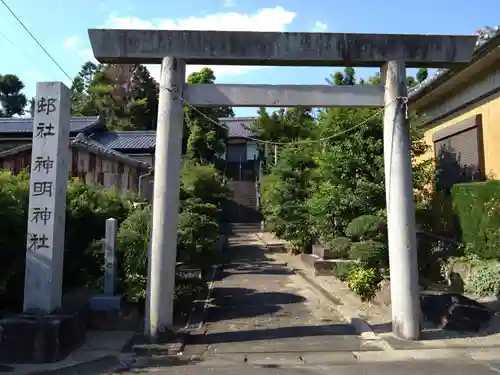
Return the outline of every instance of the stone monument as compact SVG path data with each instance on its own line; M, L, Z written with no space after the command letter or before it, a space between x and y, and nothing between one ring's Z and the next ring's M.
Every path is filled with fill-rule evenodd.
M64 247L65 235L66 196L68 177L70 110L71 106L69 89L60 82L39 82L36 87L37 91L34 114L31 172L30 179L30 191L27 236L25 283L24 296L24 312L37 311L48 314L61 307Z

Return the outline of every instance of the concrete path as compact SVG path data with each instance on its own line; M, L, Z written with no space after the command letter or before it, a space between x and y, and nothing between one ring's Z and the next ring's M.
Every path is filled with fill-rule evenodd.
M232 236L229 241L230 261L221 277L216 283L204 332L191 337L192 341L187 344L183 355L173 358L144 359L144 363L136 362L130 371L122 370L123 374L149 373L175 375L205 375L209 374L226 375L280 375L319 374L356 375L360 374L381 375L425 375L429 374L480 375L491 375L500 373L500 360L496 360L496 352L474 359L465 353L442 353L438 350L382 351L379 346L380 341L363 339L356 334L352 326L345 324L323 297L317 294L278 258L266 253L252 232Z
M185 347L185 355L219 355L232 354L242 356L254 353L295 353L299 356L304 353L319 352L330 352L381 351L376 342L360 339L351 325L345 324L330 305L281 262L267 253L252 233L240 233L229 237L230 264L226 266L220 280L216 282L211 305L208 310L205 334L195 338Z

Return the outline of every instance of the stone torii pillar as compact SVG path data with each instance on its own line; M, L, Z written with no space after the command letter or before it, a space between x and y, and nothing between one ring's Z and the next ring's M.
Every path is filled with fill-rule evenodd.
M162 61L161 70L157 130L157 138L155 156L155 172L153 198L153 211L151 235L150 269L149 280L148 312L149 322L145 326L145 333L150 337L155 338L172 324L173 310L173 296L175 285L175 273L177 238L177 218L179 210L179 200L184 108L182 100L177 96L182 96L185 80L185 60L174 57L165 57Z
M415 222L413 202L411 157L409 151L410 141L406 119L396 97L406 95L405 67L445 67L462 66L470 62L477 37L475 36L321 33L244 32L161 30L109 30L89 29L89 37L95 57L100 63L133 64L162 63L155 169L155 185L150 279L149 318L146 322L146 333L153 339L172 322L172 305L176 247L175 240L179 201L179 173L181 153L182 119L182 105L173 92L165 89L175 88L188 104L199 106L282 107L386 107L384 118L384 132L389 244L391 275L393 330L398 336L408 339L418 339L420 332L419 290L416 259ZM383 75L386 79L385 92L382 86L258 85L184 84L184 62L188 64L213 65L315 66L387 67Z

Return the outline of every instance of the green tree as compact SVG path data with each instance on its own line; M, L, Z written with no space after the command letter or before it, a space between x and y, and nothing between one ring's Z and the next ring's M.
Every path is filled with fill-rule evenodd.
M266 176L262 184L262 196L263 210L268 227L290 243L294 252L311 252L313 239L310 229L309 215L306 204L307 200L312 192L311 188L312 174L314 170L313 148L308 145L292 145L282 148L278 164L272 167L270 175Z
M25 87L24 83L15 75L11 74L7 74L3 75L0 75L0 117L7 117L9 118L15 115L23 115L27 104L27 97L21 92Z
M97 107L95 108L90 100L90 96L88 91L94 77L100 66L90 61L83 64L81 69L74 79L71 87L72 99L72 114L76 116L81 116L98 115Z
M209 107L197 108L187 105L184 110L185 117L184 138L184 144L183 148L188 155L193 159L202 162L213 162L216 155L223 151L227 140L227 129L214 123L218 123L219 119L223 117L233 117L234 113L231 107ZM191 73L186 81L190 84L214 84L216 79L214 72L209 68L204 68L197 72Z
M385 216L385 182L383 152L384 148L383 139L382 111L378 109L362 108L331 108L320 110L311 126L304 126L307 122L297 118L286 126L278 126L274 121L260 121L258 135L264 139L291 141L309 139L323 139L318 142L282 147L277 167L272 168L263 183L263 209L268 225L275 231L287 239L303 244L303 249L307 249L306 245L310 239L318 238L323 242L330 242L334 237L342 236L347 226L353 219L365 214ZM412 141L412 155L414 159L414 185L417 202L425 198L424 192L429 182L429 163L416 163L416 158L427 150L422 131L415 126L418 120L410 123ZM326 80L333 84L344 85L354 83L355 72L348 68L342 72L336 72ZM380 84L380 74L367 78L362 84ZM303 158L306 162L299 169L296 159ZM309 226L307 230L300 225L305 223Z
M155 129L157 121L158 86L145 66L139 65L127 66L131 73L126 82L116 79L118 66L110 64L103 64L97 65L91 62L86 62L75 78L72 87L72 114L78 116L91 116L104 115L109 129L126 130Z
M427 79L428 75L428 71L427 68L420 68L417 73L416 76L418 82L420 83Z
M325 78L326 82L331 85L355 85L356 83L356 77L354 68L350 67L346 67L343 73L338 71L329 77Z
M259 116L255 119L251 129L257 138L271 142L281 143L292 142L297 140L306 139L314 136L315 129L314 129L316 121L312 113L312 108L296 107L294 108L282 109L268 113L264 108L260 108L258 112ZM275 156L275 152L279 152L277 147L272 147L268 144L267 146L261 143L259 149L261 155L265 155L266 166L274 164Z

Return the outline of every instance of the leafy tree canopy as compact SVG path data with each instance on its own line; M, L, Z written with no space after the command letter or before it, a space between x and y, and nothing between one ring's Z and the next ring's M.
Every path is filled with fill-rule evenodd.
M27 97L21 92L25 87L24 83L14 74L6 74L4 75L0 75L0 117L12 117L15 115L24 115L24 111L27 104Z

